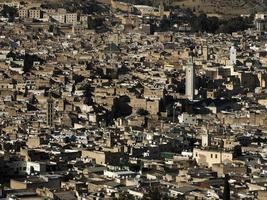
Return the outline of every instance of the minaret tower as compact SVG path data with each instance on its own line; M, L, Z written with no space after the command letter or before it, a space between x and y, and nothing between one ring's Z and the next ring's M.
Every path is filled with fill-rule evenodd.
M160 0L159 11L161 19L163 18L164 14L164 4L163 0Z
M204 61L207 61L209 58L209 51L208 47L207 42L205 42L202 47L202 53Z
M235 65L236 63L237 52L235 47L233 45L230 49L230 63L231 65Z
M194 101L195 87L195 67L193 62L193 58L192 55L189 59L189 61L188 65L186 69L186 83L185 88L186 86L186 95L188 99L192 101L193 99Z

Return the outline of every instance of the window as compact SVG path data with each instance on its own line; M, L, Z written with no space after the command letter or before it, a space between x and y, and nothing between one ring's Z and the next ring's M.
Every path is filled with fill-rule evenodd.
M215 158L217 159L217 154L215 154Z
M213 158L213 154L211 154L211 158Z

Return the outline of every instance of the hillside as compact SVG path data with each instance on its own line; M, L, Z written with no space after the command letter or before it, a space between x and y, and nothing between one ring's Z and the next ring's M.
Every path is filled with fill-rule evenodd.
M249 14L257 12L267 11L267 0L171 0L169 1L171 5L178 5L183 8L190 8L198 12L199 11L203 11L206 13L218 14L227 15L232 15Z
M226 16L229 15L251 14L253 13L267 11L267 0L163 0L167 6L167 4L174 6L179 6L182 8L188 8L192 9L197 12L201 12L202 11L208 14L221 14ZM92 3L97 2L110 2L110 0L20 0L26 2L36 2L50 4L58 3L83 2L88 2ZM161 0L116 0L121 1L129 3L144 4L154 6L158 6L160 1ZM6 0L0 0L1 3Z

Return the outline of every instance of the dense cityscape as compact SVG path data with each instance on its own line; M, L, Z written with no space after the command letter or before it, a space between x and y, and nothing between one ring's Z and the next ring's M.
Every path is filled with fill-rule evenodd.
M134 199L155 200L215 200L220 199L267 200L267 11L257 9L262 6L255 0L255 9L247 14L244 10L232 8L232 16L229 10L217 5L215 14L210 11L203 12L201 5L190 7L185 3L196 1L160 0L133 1L97 0L0 0L0 199L15 200L44 200L48 199L63 200L130 200ZM208 8L216 7L212 3Z

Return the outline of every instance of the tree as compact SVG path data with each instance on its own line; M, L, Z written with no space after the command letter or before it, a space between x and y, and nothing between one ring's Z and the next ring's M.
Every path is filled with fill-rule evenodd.
M64 140L64 144L65 142L66 144L71 142L70 138L67 136L62 140Z
M10 7L6 5L4 5L2 10L1 13L3 17L8 18L10 22L13 22L14 21L16 16L18 16L17 11L18 10L14 7Z
M92 89L91 85L87 84L85 85L84 85L82 89L86 91L84 91L85 103L89 105L92 104L93 100L92 98L93 88Z
M237 17L238 18L233 18L222 22L220 27L218 31L219 32L227 33L231 33L239 31L243 31L250 27L250 26L253 22L252 23L251 18L247 18Z
M135 200L134 196L132 195L127 192L121 192L120 194L119 192L119 197L115 199L118 200Z
M113 118L125 117L130 115L132 113L132 109L129 105L130 100L128 96L122 96L118 98L115 98L113 103L112 110L112 114Z
M160 23L160 31L168 31L170 28L170 20L166 17L168 16L164 15Z
M137 114L141 116L145 116L150 114L149 113L147 110L141 108L137 110Z
M74 73L73 75L73 79L75 82L75 84L80 83L85 79L84 76L80 75Z
M186 199L182 196L179 196L175 198L171 197L166 193L159 192L161 191L161 188L157 186L158 187L153 187L149 188L148 192L144 195L143 200L174 200L174 199L182 200Z
M33 55L26 53L24 57L24 67L23 69L24 73L30 72L33 66L33 63L36 61L38 61L42 63L44 61L36 55Z
M70 138L71 143L72 142L76 142L77 141L77 137L74 135L73 134Z
M226 174L224 180L224 189L223 196L223 200L230 200L230 187L229 180L229 176L230 175Z
M161 200L162 195L161 194L159 191L159 188L155 187L150 187L152 188L149 188L148 192L144 195L143 200Z
M250 27L253 22L253 16L242 18L244 17L238 17L232 18L225 20L220 20L219 18L215 17L209 17L205 14L201 14L198 16L192 13L188 13L189 16L191 16L191 17L187 17L186 21L189 21L191 25L192 29L192 31L196 32L223 33L231 33L239 31L243 31ZM175 15L174 15L170 18L175 21L176 19Z
M219 27L220 23L218 18L216 17L207 17L207 15L206 14L202 14L197 17L194 17L191 23L192 29L197 32L199 31L204 32L209 32L213 33L217 31Z

